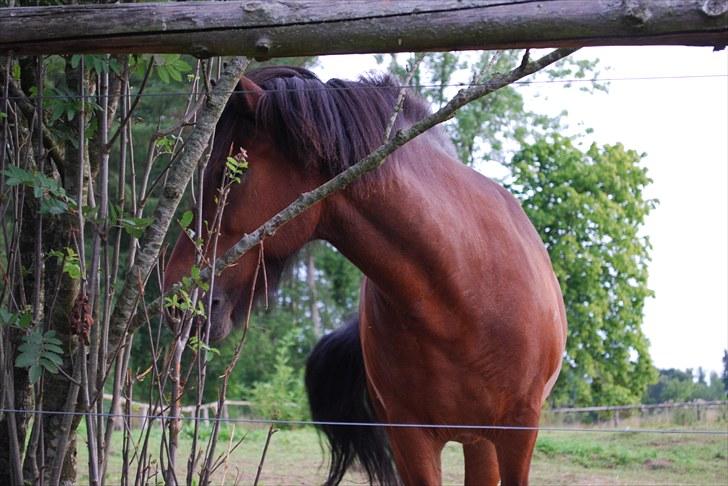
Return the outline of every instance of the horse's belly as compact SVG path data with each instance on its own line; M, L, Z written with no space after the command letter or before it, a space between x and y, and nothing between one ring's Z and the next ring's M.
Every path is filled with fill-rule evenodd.
M507 323L493 324L501 329L484 333L475 330L447 340L434 339L418 331L417 322L372 322L366 312L362 312L360 332L369 388L381 420L392 422L478 425L485 425L529 423L536 419L560 362L562 343L558 342L558 322L553 325L554 330L539 340L520 332L511 332Z

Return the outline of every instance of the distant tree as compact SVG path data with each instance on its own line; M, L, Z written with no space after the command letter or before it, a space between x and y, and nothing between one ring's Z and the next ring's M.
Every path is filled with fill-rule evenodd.
M697 400L719 400L724 398L725 394L719 375L715 372L711 372L709 385L705 379L696 381L693 377L692 368L684 371L676 369L660 369L658 382L649 386L643 398L643 403L683 402Z
M522 142L558 129L561 124L561 115L553 117L530 111L525 105L522 93L513 85L501 89L488 96L467 105L457 112L453 120L445 125L462 162L469 165L490 160L505 163ZM520 63L524 50L506 50L502 51L458 52L438 52L425 54L412 83L416 92L425 98L436 108L441 106L458 90L461 83L480 82L494 73L505 72ZM581 60L567 58L541 73L542 78L563 80L567 78L586 79L595 77L598 60ZM388 70L401 78L405 78L405 65L402 55L392 54L389 58ZM604 84L593 82L583 84L581 90L607 90ZM380 63L385 63L385 56L377 56Z
M704 369L702 367L698 367L697 376L697 382L698 384L707 385L706 381L706 377Z
M645 218L656 202L644 197L643 190L651 181L640 164L641 155L618 144L599 147L593 144L585 153L569 139L554 134L526 145L515 155L510 166L514 180L507 186L521 200L523 207L540 234L549 252L564 295L569 324L566 356L561 377L551 398L557 404L619 404L639 401L648 385L656 378L648 351L648 342L641 329L644 302L652 293L647 286L647 267L649 260L650 241L640 233Z
M726 395L723 387L723 383L719 376L717 372L711 371L709 377L709 382L706 386L706 400L720 400L724 399Z
M723 367L722 380L724 385L724 389L727 395L728 393L728 349L724 351L723 360Z

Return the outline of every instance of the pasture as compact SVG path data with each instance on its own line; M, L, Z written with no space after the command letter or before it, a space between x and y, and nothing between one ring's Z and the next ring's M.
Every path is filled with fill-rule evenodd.
M539 436L531 469L531 485L611 485L696 484L707 485L728 484L728 437L712 435L596 432L558 432L544 431ZM325 480L326 465L318 437L312 427L280 430L273 434L260 479L260 485L301 485L320 484ZM218 470L211 480L214 485L223 485L244 484L253 484L267 433L267 427L229 426L221 427L221 451L245 437L240 445L230 453L230 461ZM463 458L460 446L449 442L443 453L443 484L454 485L463 484ZM107 478L108 484L117 484L120 478L121 456L121 435L115 432ZM191 445L191 429L184 428L180 436L180 450L184 458ZM348 474L343 484L366 484L365 478L358 474ZM87 447L79 447L78 464L85 464ZM159 428L152 430L151 444L161 441ZM713 430L728 427L726 422L710 425ZM79 442L85 439L85 431L81 427L78 437ZM200 436L207 438L210 428L204 427ZM88 484L88 478L82 475L78 484ZM184 475L187 469L181 465L178 474ZM156 484L152 478L148 484Z

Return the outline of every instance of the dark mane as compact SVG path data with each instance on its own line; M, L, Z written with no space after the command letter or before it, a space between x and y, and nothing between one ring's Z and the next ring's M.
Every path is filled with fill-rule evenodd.
M271 135L279 148L283 150L289 158L329 176L337 174L367 155L382 143L384 130L389 120L401 86L392 76L382 75L363 77L356 81L332 79L324 83L313 73L303 68L283 67L267 67L245 74L248 78L263 88L265 92L259 102L255 116L257 128ZM405 100L396 128L401 128L429 114L427 103L409 92Z

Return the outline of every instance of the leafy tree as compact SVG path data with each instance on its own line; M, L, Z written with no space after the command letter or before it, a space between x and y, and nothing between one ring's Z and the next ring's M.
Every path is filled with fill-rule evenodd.
M723 362L723 368L722 379L727 396L728 394L728 350L725 350L724 353L722 360Z
M645 218L656 202L643 197L643 190L650 180L640 162L642 156L618 144L601 147L593 145L584 153L572 141L557 134L523 146L510 163L513 179L508 188L521 200L524 209L540 234L549 252L563 292L570 326L564 367L552 399L557 404L618 404L638 401L647 385L653 381L654 373L648 350L648 342L641 330L644 300L652 294L647 287L647 267L650 247L648 239L639 233Z
M550 117L527 110L522 95L516 87L512 85L503 88L460 109L452 121L444 124L457 150L460 160L469 165L489 160L505 163L520 144L559 128L561 116ZM521 62L523 51L515 50L497 51L426 53L412 80L415 91L426 99L436 108L442 106L463 84L481 82L492 74L509 70ZM598 61L566 58L541 74L550 80L570 78L581 79L596 75ZM391 55L388 70L404 80L406 71L402 56ZM581 88L588 90L606 90L606 86L595 81ZM385 58L379 55L378 62L384 63Z
M648 403L683 402L697 400L722 400L725 396L721 380L717 373L711 372L709 385L706 380L700 381L693 378L692 370L688 369L684 371L676 369L660 369L659 378L656 383L650 385L644 395L643 402Z

